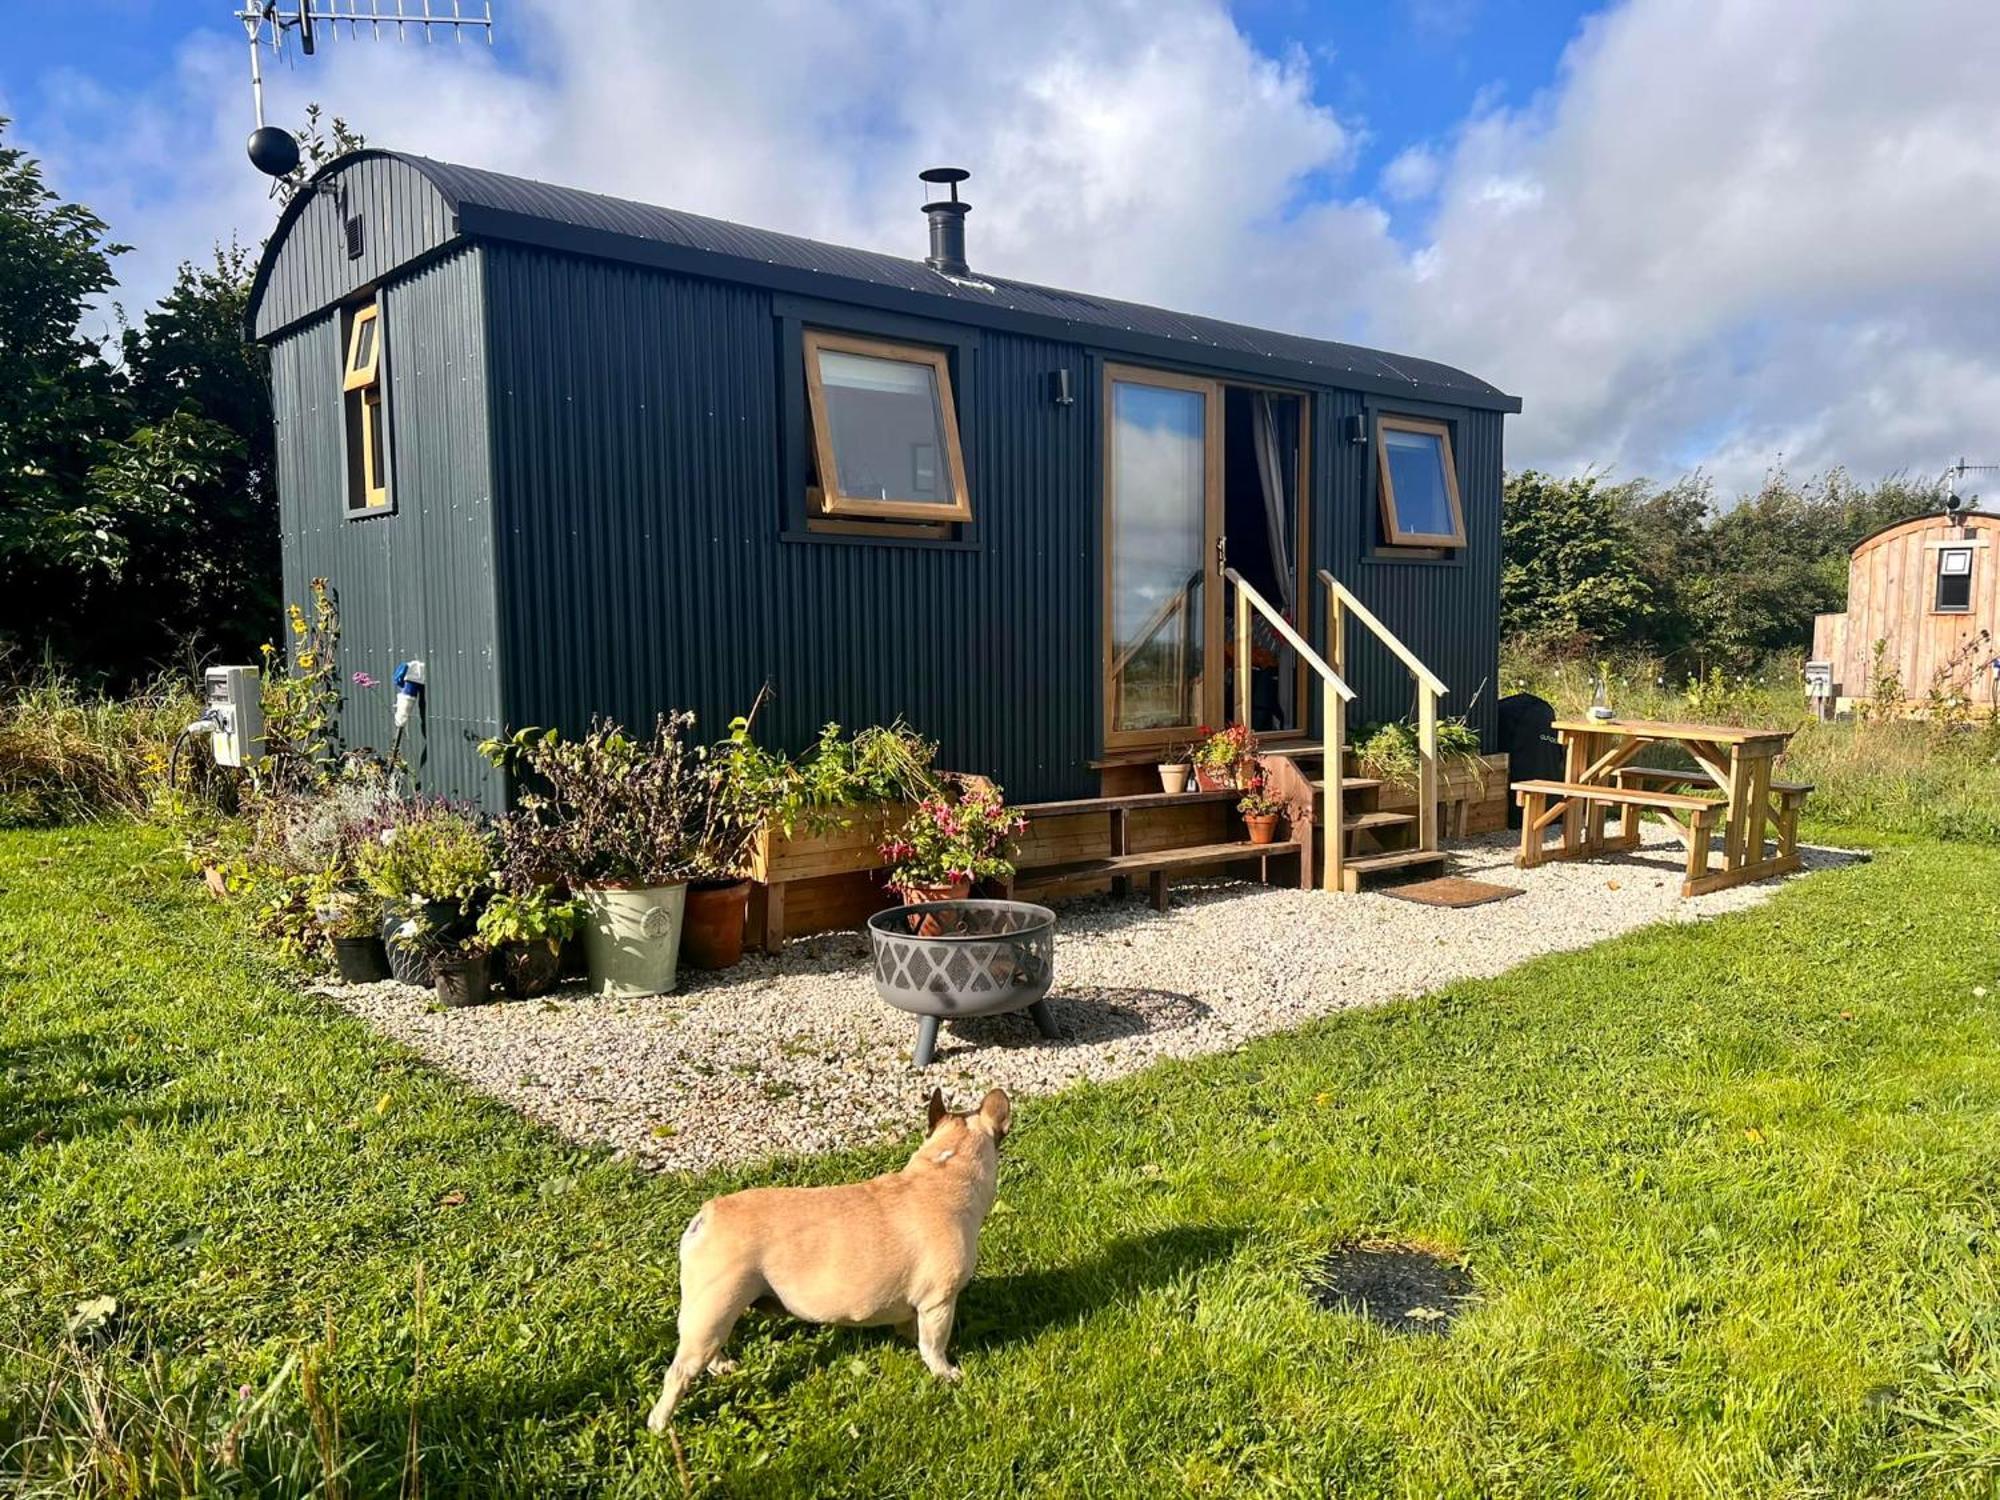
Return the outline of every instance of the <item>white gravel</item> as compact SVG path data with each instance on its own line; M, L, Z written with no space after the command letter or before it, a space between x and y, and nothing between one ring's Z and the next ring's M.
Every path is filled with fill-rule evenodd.
M680 993L640 1000L605 1000L578 991L463 1010L439 1009L428 991L390 983L318 990L466 1082L577 1140L608 1144L661 1169L688 1170L896 1138L908 1131L933 1083L963 1107L989 1086L1028 1096L1128 1074L1160 1059L1221 1051L1334 1011L1428 991L1460 978L1494 975L1544 952L1582 947L1654 922L1697 920L1764 902L1778 881L1683 900L1678 894L1681 848L1658 829L1631 855L1514 870L1511 841L1498 834L1457 846L1451 873L1522 888L1525 896L1454 911L1369 894L1347 896L1230 882L1176 888L1170 913L1158 914L1142 899L1087 898L1060 905L1054 1014L1063 1036L1045 1041L1024 1014L945 1024L934 1064L920 1076L909 1063L917 1022L874 997L864 938L848 933L796 940L778 957L752 956L726 974L682 970ZM1808 871L1857 858L1837 850L1805 849Z

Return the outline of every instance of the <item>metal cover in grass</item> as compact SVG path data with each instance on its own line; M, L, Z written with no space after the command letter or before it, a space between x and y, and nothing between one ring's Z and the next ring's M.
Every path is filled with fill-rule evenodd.
M1307 1279L1307 1287L1315 1302L1325 1310L1359 1313L1398 1333L1443 1332L1474 1293L1474 1284L1463 1264L1417 1246L1374 1242L1351 1242L1333 1247Z

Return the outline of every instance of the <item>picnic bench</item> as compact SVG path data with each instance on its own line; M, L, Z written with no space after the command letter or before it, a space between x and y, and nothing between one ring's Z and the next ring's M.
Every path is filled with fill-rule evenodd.
M1681 894L1689 897L1799 869L1797 830L1799 808L1812 789L1809 784L1776 779L1772 770L1791 737L1791 730L1629 720L1558 719L1554 725L1566 755L1562 780L1527 780L1512 785L1524 811L1518 865L1527 869L1553 859L1585 858L1638 847L1641 814L1659 813L1684 843L1688 854ZM1686 770L1630 765L1642 751L1670 745L1686 753L1694 765ZM1721 868L1710 867L1716 829L1724 833ZM1612 812L1619 813L1619 833L1611 835L1605 825ZM1550 847L1546 831L1560 824L1560 842Z

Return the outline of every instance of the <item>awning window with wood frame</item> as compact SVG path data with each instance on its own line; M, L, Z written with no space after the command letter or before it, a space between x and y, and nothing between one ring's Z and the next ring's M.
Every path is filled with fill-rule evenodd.
M1383 541L1391 547L1454 549L1465 546L1465 529L1450 426L1442 421L1383 414L1376 421L1377 470Z
M1974 552L1971 547L1949 547L1939 550L1933 613L1970 613L1972 605L1972 583Z
M802 333L815 477L810 515L840 521L887 522L941 526L972 521L948 355L943 350L809 328Z
M382 399L382 331L377 301L355 307L349 318L342 384L347 466L347 513L351 516L378 514L390 509Z

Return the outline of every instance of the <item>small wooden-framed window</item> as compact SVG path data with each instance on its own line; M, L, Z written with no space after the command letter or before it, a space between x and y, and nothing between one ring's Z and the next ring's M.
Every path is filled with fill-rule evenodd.
M372 301L355 309L350 316L342 383L347 454L347 509L350 516L378 513L390 509L387 473L381 378L382 335L378 304Z
M1390 546L1457 548L1465 545L1465 531L1450 429L1444 422L1408 417L1383 415L1377 422L1378 485L1384 538Z
M947 355L941 350L807 328L802 337L817 478L815 514L831 518L871 518L937 524L972 520Z
M1953 547L1939 550L1934 607L1934 613L1969 613L1971 609L1971 588L1973 568L1973 549L1969 547Z

